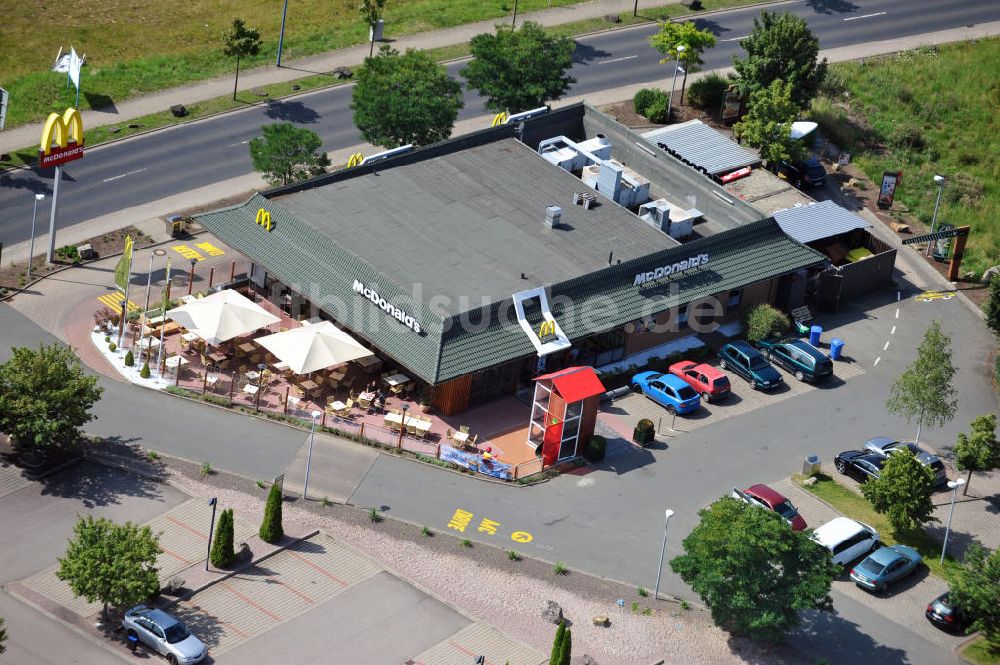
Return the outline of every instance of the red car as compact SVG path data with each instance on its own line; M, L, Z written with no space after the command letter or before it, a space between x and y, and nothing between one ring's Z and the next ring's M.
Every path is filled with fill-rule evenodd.
M707 364L696 365L693 361L681 361L670 366L668 371L686 382L696 391L700 393L702 398L707 402L715 402L725 397L729 392L731 387L728 377L718 369Z
M807 523L799 514L794 505L780 493L766 485L756 484L741 492L734 487L732 496L747 503L776 512L789 523L793 531L802 531L806 529Z

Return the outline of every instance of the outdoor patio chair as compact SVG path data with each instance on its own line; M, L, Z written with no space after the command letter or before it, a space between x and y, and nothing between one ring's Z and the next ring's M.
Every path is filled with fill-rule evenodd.
M358 404L361 409L368 410L371 406L372 400L368 398L358 397Z
M446 440L450 442L454 441L453 440L453 433L451 429L450 428L446 430Z
M415 422L407 422L406 429L408 435L416 437L417 435L417 431Z

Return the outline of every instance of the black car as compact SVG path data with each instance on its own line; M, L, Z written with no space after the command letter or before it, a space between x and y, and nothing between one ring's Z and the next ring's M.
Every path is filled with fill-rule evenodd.
M724 344L719 351L720 365L722 369L734 372L749 382L752 389L759 390L773 389L781 385L783 381L779 372L770 365L761 353L744 341L737 340Z
M965 630L967 623L963 614L959 608L949 604L949 594L946 592L932 601L927 607L925 613L926 618L936 626L950 632L961 633Z
M855 479L859 482L863 483L872 478L877 479L886 461L885 457L877 454L861 450L851 450L839 454L834 462L838 471Z
M793 183L795 187L801 189L804 185L819 187L825 184L825 170L819 160L813 155L804 160L791 162L783 160L779 162L778 171L779 176L784 178Z
M761 340L758 345L766 359L790 372L800 381L819 382L833 375L833 363L823 352L805 341L796 339L778 341L770 340Z

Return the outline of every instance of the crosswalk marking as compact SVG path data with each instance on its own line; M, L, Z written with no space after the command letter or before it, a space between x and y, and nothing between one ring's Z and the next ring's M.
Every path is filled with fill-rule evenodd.
M103 304L115 312L119 312L124 299L124 295L119 290L99 296L97 299ZM140 310L139 306L130 300L129 299L127 308L130 310Z

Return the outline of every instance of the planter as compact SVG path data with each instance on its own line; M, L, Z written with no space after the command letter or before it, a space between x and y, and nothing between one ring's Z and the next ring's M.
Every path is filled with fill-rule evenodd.
M633 442L638 444L644 446L653 441L655 437L655 430L647 430L636 427L633 431Z

